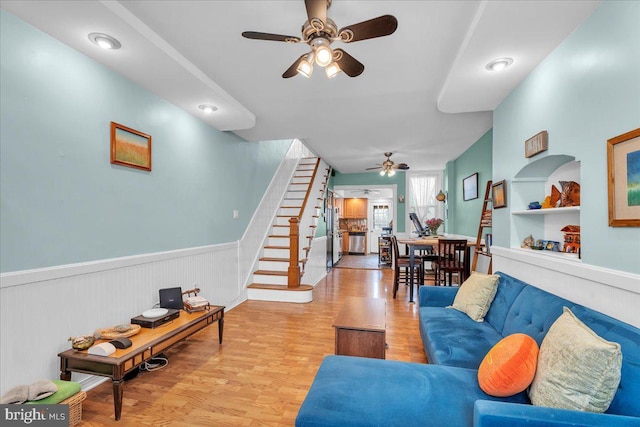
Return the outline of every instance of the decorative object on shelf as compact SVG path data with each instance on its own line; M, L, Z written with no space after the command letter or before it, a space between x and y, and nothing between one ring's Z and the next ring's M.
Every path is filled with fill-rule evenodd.
M609 226L616 227L640 227L640 128L639 128L607 140L608 188L608 200Z
M438 218L431 218L426 221L426 225L429 231L430 235L437 235L437 232L439 228L444 222L442 219Z
M547 240L543 240L542 243L543 249L549 251L560 252L560 243L556 241Z
M121 325L118 325L110 328L98 329L95 334L102 339L107 339L111 340L126 337L130 337L137 334L141 330L141 326L136 324L125 324Z
M530 138L525 141L525 157L528 158L545 151L548 149L548 131L544 130Z
M507 207L506 181L504 180L492 184L492 205L493 209L503 208Z
M531 234L524 239L522 244L521 247L525 249L532 249L535 244L535 242L533 237Z
M560 199L560 207L580 206L580 184L574 181L560 181L562 188Z
M463 179L463 201L466 201L478 198L478 173L475 173Z
M445 202L447 197L445 193L441 190L440 190L438 194L436 196L436 200L441 202Z
M95 337L92 335L83 335L81 336L71 337L67 340L72 342L72 349L81 350L85 350L92 346L95 341Z
M551 185L551 195L547 196L543 202L542 204L542 208L555 208L560 200L561 196L561 193L555 185Z
M564 239L563 252L568 253L579 253L581 244L580 231L580 225L567 225L560 230L564 233Z
M542 207L542 205L537 201L536 201L528 204L528 209L530 210L534 210L541 209Z
M535 243L531 248L531 249L536 250L543 250L544 248L544 241L540 239L537 239Z
M117 123L111 121L111 163L134 168L150 171L152 170L152 140L151 136Z

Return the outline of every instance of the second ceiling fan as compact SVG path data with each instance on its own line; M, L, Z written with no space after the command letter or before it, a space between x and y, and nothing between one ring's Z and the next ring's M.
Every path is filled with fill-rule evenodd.
M277 41L292 43L306 43L311 47L311 51L300 56L283 74L282 78L289 78L299 74L310 77L313 70L313 62L320 66L325 68L326 75L330 78L342 71L350 77L356 77L364 71L364 65L340 48L331 49L331 44L335 41L348 43L390 35L396 30L398 23L396 18L391 15L385 15L338 29L334 21L327 17L327 11L331 4L332 0L305 0L308 20L303 24L301 37L274 34L250 31L242 32L243 36L250 39Z

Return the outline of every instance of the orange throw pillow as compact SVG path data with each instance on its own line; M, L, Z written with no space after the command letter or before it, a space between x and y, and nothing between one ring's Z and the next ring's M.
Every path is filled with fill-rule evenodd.
M511 396L523 391L532 383L536 372L539 348L536 341L526 334L517 333L508 336L499 341L487 354L480 365L478 372L478 379L480 388L489 395L499 397Z

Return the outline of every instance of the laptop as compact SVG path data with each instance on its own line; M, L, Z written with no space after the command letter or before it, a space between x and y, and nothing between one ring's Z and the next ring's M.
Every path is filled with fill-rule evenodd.
M183 301L181 287L175 287L171 288L159 289L160 308L176 309L183 309Z

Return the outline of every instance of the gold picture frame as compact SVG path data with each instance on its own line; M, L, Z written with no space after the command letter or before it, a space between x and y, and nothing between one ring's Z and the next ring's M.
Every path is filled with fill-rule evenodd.
M151 136L115 122L111 122L111 163L148 171L152 171L152 140Z
M493 209L503 208L507 207L506 181L504 180L492 184L492 205Z
M639 128L607 140L608 189L608 201L609 227L640 227L640 128Z

